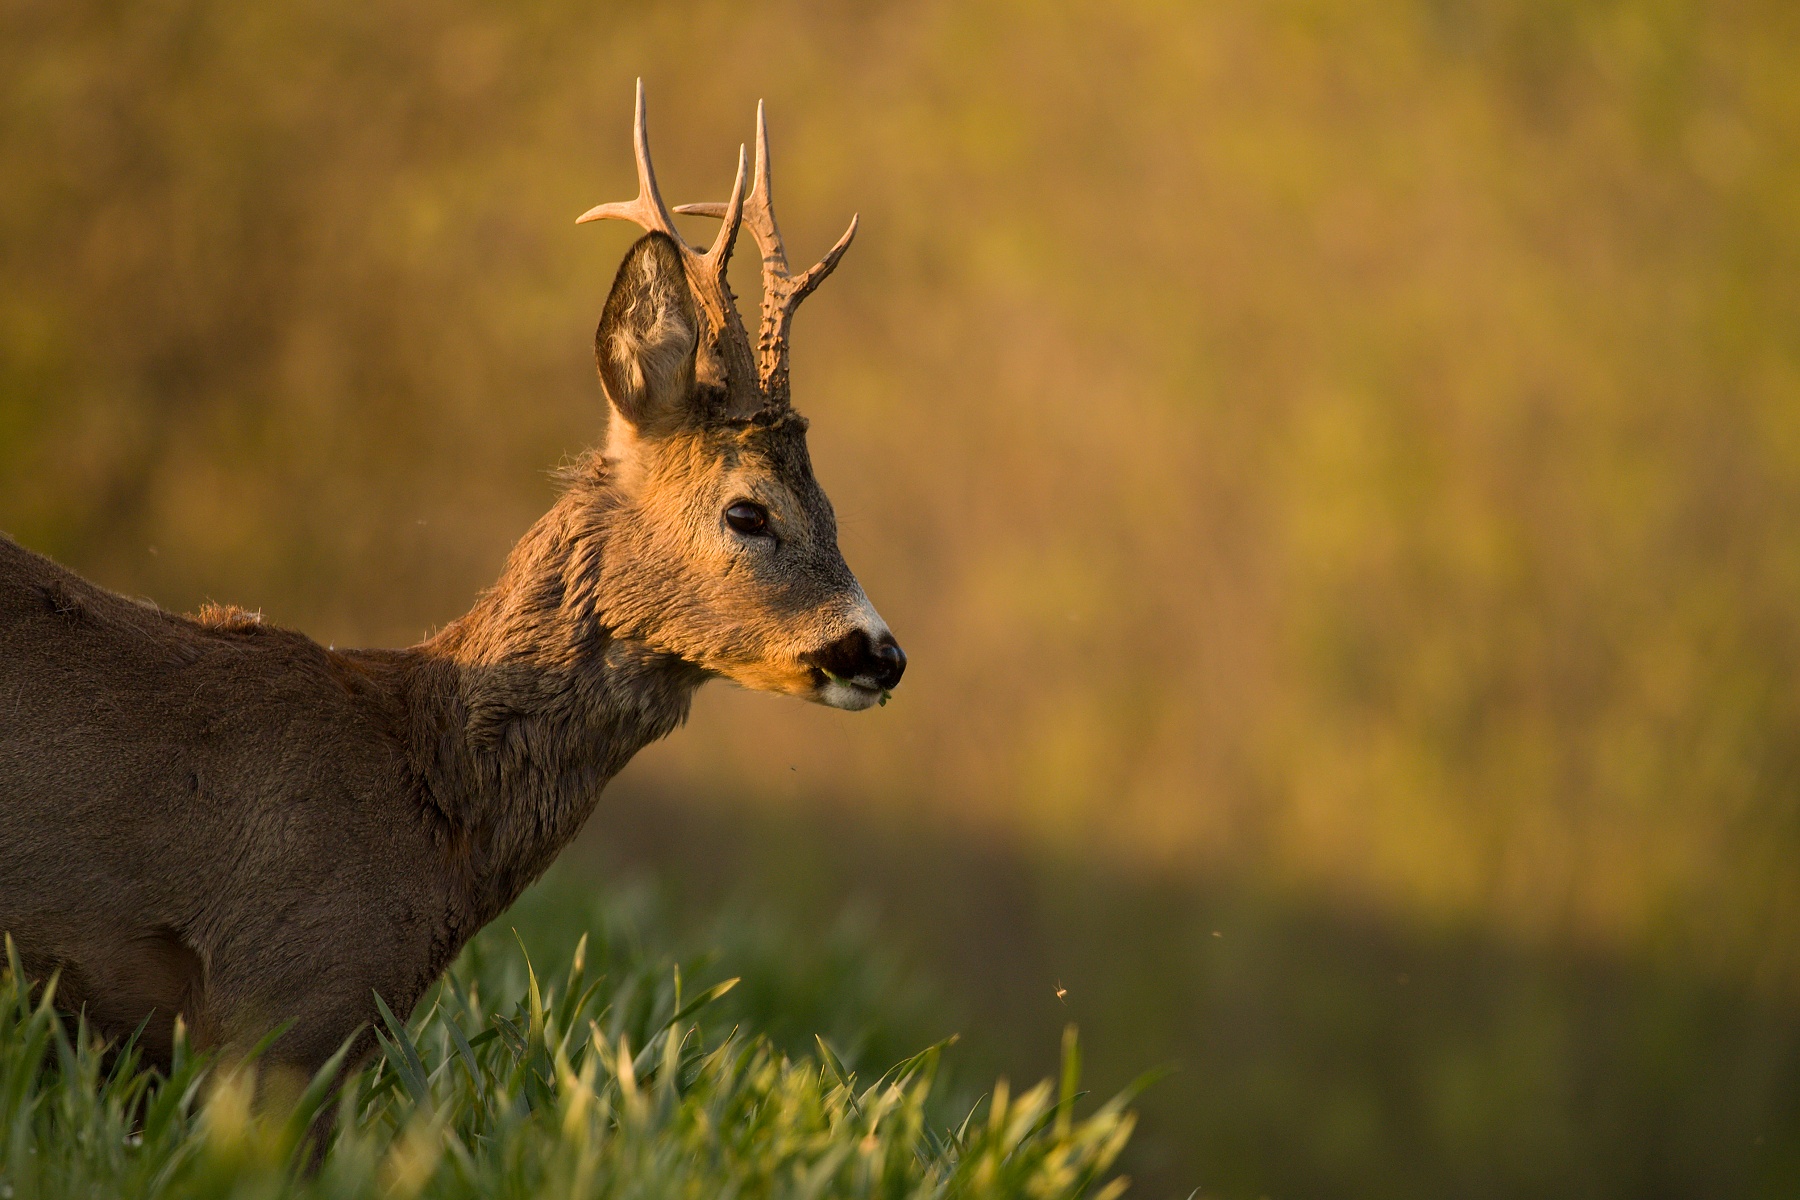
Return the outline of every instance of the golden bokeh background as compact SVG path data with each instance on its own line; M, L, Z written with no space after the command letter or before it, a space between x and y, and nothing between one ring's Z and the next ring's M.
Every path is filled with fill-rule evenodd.
M178 609L229 600L339 645L408 643L463 610L553 495L549 470L601 436L591 328L631 230L571 224L588 205L631 195L631 80L645 77L659 174L671 202L722 198L760 97L769 103L779 209L792 255L811 259L860 211L858 244L796 322L794 384L850 561L913 658L895 704L857 718L713 686L686 729L633 764L589 832L593 861L701 873L820 912L868 897L1006 1063L1034 1070L1074 1012L1105 1084L1166 1059L1185 1069L1147 1096L1134 1170L1146 1195L1753 1194L1800 1177L1800 83L1800 10L1776 3L1239 2L678 4L0 1L0 528L107 585ZM739 256L738 292L755 297L754 255Z

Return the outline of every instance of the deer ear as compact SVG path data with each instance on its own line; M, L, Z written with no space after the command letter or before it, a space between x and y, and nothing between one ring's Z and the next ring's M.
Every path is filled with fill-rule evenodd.
M668 235L652 232L633 244L617 274L596 332L595 349L600 378L612 408L642 434L656 435L681 426L689 413L695 384L698 322L680 251Z

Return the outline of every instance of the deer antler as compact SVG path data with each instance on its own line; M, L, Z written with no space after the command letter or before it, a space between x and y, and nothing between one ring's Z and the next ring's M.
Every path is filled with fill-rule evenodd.
M740 147L739 163L730 201L714 213L726 221L709 249L703 254L689 244L677 230L659 191L649 150L644 86L641 77L636 86L634 129L634 147L640 194L633 200L598 205L577 218L577 224L604 219L621 219L633 221L647 230L665 233L691 257L707 265L709 276L722 279L741 223L744 178L746 166L744 148Z
M680 205L673 210L678 213L723 218L728 229L741 220L753 234L763 255L761 321L757 345L759 381L764 393L777 404L786 404L789 396L789 327L797 307L833 270L856 234L858 220L854 214L847 230L820 261L798 276L792 275L772 206L767 131L763 105L759 100L754 181L748 201L742 203L735 189L731 201Z
M698 251L676 230L669 210L660 195L649 150L644 86L641 77L636 84L634 144L639 190L635 200L598 205L578 217L576 224L605 219L629 220L650 231L666 234L680 250L695 298L711 326L734 390L753 406L758 401L747 394L755 389L749 380L752 367L748 342L727 278L727 269L744 212L744 189L747 165L744 147L740 146L736 175L729 202L716 206L724 223L708 251Z

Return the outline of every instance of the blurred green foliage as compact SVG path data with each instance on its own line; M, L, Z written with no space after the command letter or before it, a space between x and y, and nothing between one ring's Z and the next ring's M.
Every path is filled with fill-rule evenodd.
M672 200L721 199L759 96L769 101L783 225L796 258L822 249L860 208L859 243L797 324L794 380L851 562L913 656L897 703L859 720L715 687L684 734L644 755L625 782L741 812L839 811L1178 890L1249 879L1282 910L1348 914L1435 946L1473 935L1497 954L1598 962L1747 1006L1676 1025L1691 1032L1793 1009L1800 975L1800 221L1800 9L1771 2L1224 2L570 5L566 0L104 4L0 0L0 527L110 585L176 607L229 599L338 644L407 641L461 610L551 495L545 469L599 437L602 410L585 345L628 232L570 225L586 206L630 194L630 80L646 77L660 177ZM1171 1186L1223 1157L1352 1193L1406 1189L1354 1155L1292 1154L1299 1132L1263 1151L1172 1133ZM1738 1091L1758 1120L1800 1113L1791 1059ZM1174 945L1196 935L1192 906L1118 918ZM1524 1082L1475 1106L1491 1131L1543 1099ZM1653 1122L1593 1127L1611 1153L1656 1142ZM1400 1144L1381 1118L1343 1119L1344 1145ZM1175 974L1140 986L1189 997L1192 1023L1208 1002ZM1338 995L1329 972L1293 982L1322 1007ZM1458 1162L1503 1162L1506 1147L1470 1139ZM1684 1095L1677 1077L1642 1083L1645 1096ZM1584 987L1552 970L1546 988L1566 1000ZM1454 1014L1482 982L1441 1000Z

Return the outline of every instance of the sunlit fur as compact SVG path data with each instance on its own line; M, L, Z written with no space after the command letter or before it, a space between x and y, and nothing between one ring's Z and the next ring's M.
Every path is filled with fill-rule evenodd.
M620 635L636 638L751 688L825 699L801 656L877 619L838 550L833 510L813 476L801 422L791 419L775 425L730 426L686 432L649 444L635 442L629 492L615 485L616 459L586 463L578 486L601 516L609 549L599 582L606 622ZM766 507L773 537L743 537L724 523L723 510L741 498Z

